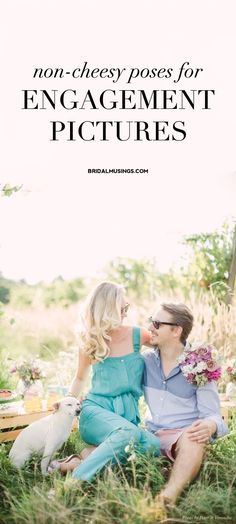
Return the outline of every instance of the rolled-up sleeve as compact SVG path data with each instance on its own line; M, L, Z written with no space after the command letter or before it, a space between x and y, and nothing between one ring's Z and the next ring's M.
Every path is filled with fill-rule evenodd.
M217 438L226 435L229 431L227 426L222 418L220 408L220 401L216 383L212 381L207 384L203 386L198 387L196 392L197 398L197 405L200 419L206 419L212 420L216 423L217 427Z

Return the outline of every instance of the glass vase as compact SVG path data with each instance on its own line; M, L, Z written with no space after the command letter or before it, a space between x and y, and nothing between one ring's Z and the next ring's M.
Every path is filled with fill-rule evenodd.
M24 383L23 400L24 398L24 408L27 413L41 411L42 400L43 394L43 386L41 381L40 380L36 380L36 381L29 383Z
M231 381L227 384L226 389L226 396L227 400L236 400L236 383Z

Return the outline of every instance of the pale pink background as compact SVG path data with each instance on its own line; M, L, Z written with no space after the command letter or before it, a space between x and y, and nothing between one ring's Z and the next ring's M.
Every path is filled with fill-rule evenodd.
M3 57L1 69L1 183L24 183L24 192L9 199L1 199L0 266L5 276L16 278L26 277L30 281L53 278L59 274L68 277L83 274L93 274L114 256L156 257L161 269L167 269L173 263L178 265L183 251L178 243L183 234L218 228L226 216L235 214L235 66L235 1L220 2L200 0L196 4L187 0L173 1L112 1L9 0L1 6L2 29L1 33ZM216 89L216 94L211 111L89 111L21 111L21 89L73 89L96 92L106 89L125 89L128 85L122 80L115 84L108 80L74 80L68 77L64 80L32 80L33 67L63 67L67 70L82 66L85 59L91 67L172 67L177 70L182 62L189 61L191 66L205 69L198 80L188 80L175 84L170 80L136 80L128 89ZM187 138L184 142L81 142L50 142L50 119L83 121L87 118L97 120L186 120ZM150 175L87 175L87 169L91 167L112 168L147 167Z

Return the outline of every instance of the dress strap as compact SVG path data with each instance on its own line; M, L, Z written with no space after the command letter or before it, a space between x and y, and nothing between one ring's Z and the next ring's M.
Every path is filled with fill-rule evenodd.
M140 331L140 327L135 326L134 328L133 326L133 344L134 352L139 352L140 350L140 337L141 339Z

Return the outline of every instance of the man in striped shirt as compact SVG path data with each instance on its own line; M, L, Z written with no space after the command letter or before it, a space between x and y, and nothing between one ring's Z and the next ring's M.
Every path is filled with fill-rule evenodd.
M174 503L185 486L198 474L203 458L206 444L215 437L225 435L228 430L221 417L219 398L215 382L210 382L203 386L198 387L188 383L177 363L177 359L182 353L193 325L193 315L185 304L175 304L165 303L157 313L150 320L151 342L156 348L144 352L145 365L144 380L143 384L145 397L148 407L147 428L159 437L162 453L174 462L171 474L168 482L161 493L161 500L165 502Z

